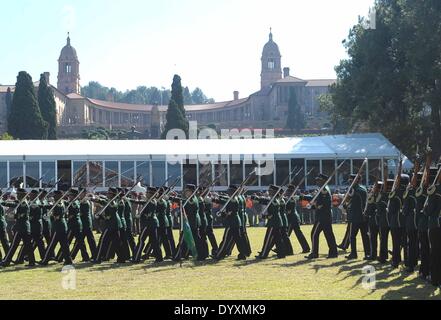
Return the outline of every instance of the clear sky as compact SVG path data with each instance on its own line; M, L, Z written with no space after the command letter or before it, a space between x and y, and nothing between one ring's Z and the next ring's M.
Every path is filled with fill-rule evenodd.
M346 38L351 27L358 22L358 15L365 16L375 0L178 0L77 0L73 1L33 0L15 0L0 5L0 84L14 84L18 71L27 70L37 81L40 73L48 70L51 74L51 82L56 85L57 63L61 48L65 45L67 32L71 32L71 42L78 52L80 63L81 86L94 79L104 85L122 90L131 89L139 85L169 87L174 73L180 74L185 85L191 88L198 86L209 96L219 101L232 99L232 92L237 89L243 98L260 88L260 59L263 46L268 40L269 27L273 28L274 39L280 47L283 67L291 67L291 75L306 79L335 77L334 67L346 54L341 42Z

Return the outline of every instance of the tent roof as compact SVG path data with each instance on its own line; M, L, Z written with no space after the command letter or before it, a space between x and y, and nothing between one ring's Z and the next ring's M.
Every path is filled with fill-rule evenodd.
M146 158L146 156L161 157L169 155L263 155L274 154L276 158L309 158L313 159L356 158L379 158L384 157L397 158L400 151L381 134L356 134L351 135L304 137L244 140L246 139L213 140L73 140L65 141L61 140L49 141L32 140L22 141L0 141L0 160L43 160L47 159L70 160L84 159L85 160Z

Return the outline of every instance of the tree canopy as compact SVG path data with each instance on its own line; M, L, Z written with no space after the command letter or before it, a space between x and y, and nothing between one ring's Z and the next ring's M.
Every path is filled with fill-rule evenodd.
M171 98L171 91L168 89L163 89L161 90L156 87L152 87L140 86L133 90L128 90L124 92L118 90L114 88L109 88L102 85L98 82L93 81L81 89L82 95L89 98L107 101L111 101L124 103L153 105L156 104L168 105ZM192 91L186 86L183 91L183 98L186 105L213 103L215 99L207 98L206 96L200 88L197 88Z
M366 28L366 22L362 19L352 28L348 37L343 43L350 58L341 61L336 68L338 81L331 89L330 98L321 98L322 107L331 113L335 131L341 132L365 130L381 132L403 151L409 155L414 153L417 144L421 145L427 137L431 138L432 147L437 155L441 155L441 130L440 115L441 91L441 2L437 0L418 1L412 0L378 0L375 5L376 19L375 28Z

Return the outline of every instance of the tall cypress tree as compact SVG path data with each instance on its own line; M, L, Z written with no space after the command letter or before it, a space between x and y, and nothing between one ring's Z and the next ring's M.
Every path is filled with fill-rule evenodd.
M287 119L286 128L297 131L297 132L304 128L305 126L305 120L304 115L301 110L300 105L298 102L297 96L295 91L294 88L290 88L290 92L288 106L288 115Z
M170 100L166 116L166 125L164 130L162 134L162 139L166 138L168 132L173 129L182 129L186 134L187 137L188 135L188 121L184 118L183 118L180 110L177 104L174 100Z
M31 76L22 70L18 75L10 113L8 121L8 132L15 138L24 140L41 139L47 139L47 129L48 125L42 118L35 93L34 86Z
M167 112L166 117L167 122L164 130L162 134L162 138L165 139L169 130L176 129L181 129L185 132L187 137L188 137L189 124L185 114L184 102L183 95L183 91L181 83L181 78L176 74L173 79L172 89L171 94L171 99L169 103Z
M175 75L173 79L171 95L171 100L174 100L183 116L185 117L184 101L183 94L183 90L181 82L181 79L179 75Z
M56 116L56 105L52 88L48 85L45 75L41 74L39 87L38 92L38 101L40 109L41 114L43 118L48 124L48 139L53 140L57 139L56 131L57 127Z

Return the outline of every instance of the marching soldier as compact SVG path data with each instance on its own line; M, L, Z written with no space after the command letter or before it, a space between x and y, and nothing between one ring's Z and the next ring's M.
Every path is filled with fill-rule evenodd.
M172 213L172 203L170 200L169 194L164 197L164 199L166 202L166 215L168 222L168 227L166 227L166 234L171 250L172 254L171 257L166 257L171 259L175 256L176 250L176 245L175 243L173 231L174 227L174 221Z
M164 194L168 191L165 187L160 190L158 194L157 207L157 215L159 223L158 233L159 245L164 247L165 255L165 259L172 259L173 254L170 242L167 233L170 226L170 222L166 212L169 210L169 204L168 200L164 198Z
M237 197L238 203L238 212L241 223L240 231L240 235L244 248L246 258L247 256L248 258L251 254L251 248L248 237L246 229L247 219L248 218L246 212L246 200L244 196L239 192L236 197ZM232 242L228 250L227 256L231 256L233 248L234 248L234 242Z
M261 251L256 257L256 259L266 259L268 256L270 251L275 243L277 254L277 258L282 259L286 257L285 247L282 239L281 230L283 225L282 220L280 213L280 202L277 196L275 198L276 193L280 191L279 186L271 185L268 190L269 198L265 197L261 197L253 196L252 199L257 202L264 205L269 205L267 210L267 214L263 213L267 219L267 223L266 227L267 229L265 237L263 246Z
M418 237L420 252L420 260L419 277L423 280L427 280L430 275L430 249L429 230L428 217L426 214L426 208L423 208L427 198L427 191L428 187L423 183L422 184L416 193L417 204L416 209L416 213L418 229ZM429 177L428 181L432 180L433 181L436 174L432 169L429 169ZM423 173L419 173L421 176L421 180L423 177Z
M414 273L415 268L418 264L418 229L416 217L417 201L416 194L416 190L410 182L403 196L403 214L405 221L405 226L407 241L407 252L406 271L409 273Z
M130 190L124 189L124 195L125 195L122 199L124 203L124 216L126 223L126 235L130 250L131 250L131 255L129 256L133 257L134 254L136 249L136 245L133 233L134 224L132 214L132 206L130 200L126 197L130 196L126 193Z
M246 197L242 194L238 194L238 199L240 200L242 213L242 218L241 237L243 238L244 244L246 251L245 253L247 257L250 257L252 252L250 243L247 231L248 217L246 210Z
M201 225L201 218L199 212L199 203L196 195L189 199L194 193L197 187L192 184L187 184L184 190L183 194L184 198L182 199L178 197L173 197L169 198L176 203L184 202L188 202L184 207L192 233L197 253L197 261L204 261L207 257L207 253L202 247L202 243L199 232L199 229ZM182 258L187 259L190 253L183 240L182 233L181 235L178 247L175 254L174 260L178 261Z
M286 256L290 256L294 255L294 253L293 248L288 235L288 219L286 213L286 203L282 192L280 192L278 198L279 196L280 209L280 213L282 221L282 226L280 230L282 242Z
M300 217L297 211L297 205L295 197L292 193L295 191L296 187L290 184L287 189L286 196L291 199L286 203L286 209L289 228L288 226L288 236L289 238L294 230L296 237L302 248L302 253L305 254L310 252L310 247L301 229L300 224Z
M141 262L142 254L146 243L147 237L151 243L154 255L156 259L155 262L158 263L163 261L162 253L159 246L158 234L159 222L156 214L157 204L156 199L153 198L156 193L157 189L153 187L148 187L146 194L146 200L130 200L134 203L140 204L143 206L147 205L141 213L140 211L140 221L141 233L138 240L138 244L135 250L135 254L133 258L133 262L137 263Z
M6 256L6 254L9 250L9 243L7 233L7 223L5 217L5 211L3 207L3 200L1 200L0 201L0 241ZM0 262L3 258L2 254L0 249ZM0 189L0 200L2 196L2 192Z
M100 238L96 256L94 263L100 264L105 257L108 251L110 246L114 246L117 257L117 263L125 263L121 249L121 237L120 232L122 225L120 217L118 213L119 201L116 199L119 193L115 188L109 188L107 195L107 199L103 198L94 198L91 200L104 206L104 212L99 214L99 218L103 218L105 222L105 229Z
M239 214L239 202L236 196L233 197L239 187L235 185L230 185L227 191L228 196L223 196L221 195L217 198L213 199L213 202L218 203L224 205L228 202L226 208L221 213L224 219L224 223L225 229L223 239L219 246L217 253L213 258L217 260L221 260L225 258L228 253L229 247L236 245L239 253L237 260L246 260L246 251L243 240L240 233L241 221Z
M51 239L52 220L48 217L47 212L48 211L47 206L48 203L47 198L48 193L45 189L40 189L40 194L39 199L41 204L42 212L43 233L43 236L46 242L46 245L49 246L49 243Z
M202 255L205 257L209 257L209 250L207 238L207 230L208 222L207 218L205 214L205 202L203 198L203 192L204 192L203 188L199 188L196 197L198 201L198 210L200 217L201 221L201 225L199 229L199 233L201 246Z
M409 182L409 176L405 174L401 174L400 185L396 191L391 193L389 197L390 203L389 202L388 215L392 238L392 268L398 268L402 260L401 252L403 245L404 220L402 215L402 211L403 195Z
M441 203L441 188L440 179L437 175L437 179L427 191L428 198L425 212L428 217L429 236L430 244L430 272L431 282L433 286L441 287L441 227L440 223ZM438 167L437 172L441 167L441 163Z
M310 259L315 259L319 257L319 241L320 233L324 232L327 243L329 248L328 259L334 258L338 257L337 247L332 227L332 211L331 213L332 199L331 192L328 185L326 185L318 196L317 200L313 205L315 208L315 222L312 231L312 253L305 258ZM319 186L323 186L329 178L329 177L321 173L316 179L316 181Z
M76 254L80 249L82 257L82 261L86 262L90 260L89 254L88 253L84 242L84 238L82 222L80 216L80 202L78 201L79 191L75 189L71 189L68 193L68 201L66 204L67 216L68 236L67 234L69 248L75 238L74 248L77 248L74 253L72 250L71 256L74 261ZM62 259L60 250L57 255L57 259L60 263ZM72 254L75 253L75 255Z
M120 251L121 255L119 259L119 263L123 263L130 259L130 251L129 244L126 231L127 229L127 223L125 217L125 200L124 202L125 194L125 189L121 188L116 188L119 195L117 199L118 207L117 211L119 218L121 222L121 227L119 231L121 241L120 244ZM109 261L109 260L114 258L116 252L117 246L112 242L107 251L105 261Z
M357 179L353 187L349 192L349 202L347 205L348 219L348 223L350 223L350 235L351 253L346 258L350 260L353 259L357 259L357 246L356 244L358 232L361 233L365 255L365 261L368 257L370 252L369 239L367 233L367 225L363 218L363 214L366 203L367 197L367 193L366 188L359 184L361 176L357 175L351 175L351 180L349 181L350 185L353 181L353 179Z
M80 217L82 225L82 236L84 240L87 240L91 254L93 260L95 260L96 256L97 247L93 232L92 213L92 205L89 199L86 198L86 189L80 189L81 195L79 196L80 206ZM78 242L77 242L74 247L72 251L72 257L74 260L80 249ZM87 260L83 260L83 262L87 262Z
M378 222L379 227L380 243L380 251L378 260L381 264L385 264L387 262L389 254L388 248L390 228L388 213L387 209L389 197L389 191L390 191L395 180L387 179L387 184L385 187L384 185L376 199L376 204L377 208L376 215Z
M213 201L211 197L207 195L204 199L205 205L205 215L207 219L207 226L206 233L212 249L211 254L212 256L216 256L218 250L218 246L216 238L214 234L214 230L213 225L214 221L213 217L212 208Z
M16 222L13 228L14 232L14 237L11 245L4 259L1 264L4 268L5 267L9 266L16 251L21 241L23 241L24 248L23 249L23 254L28 257L29 263L27 266L31 267L35 266L35 260L34 251L32 250L31 237L31 231L30 226L29 215L30 209L28 201L26 199L27 195L26 190L20 188L17 192L17 196L18 200L11 202L4 202L3 205L12 208L16 208L15 216Z
M64 265L72 265L72 260L70 254L67 236L66 209L65 202L61 200L64 196L63 191L54 191L54 203L52 204L48 203L46 208L52 210L52 215L54 219L52 237L46 250L46 252L40 264L43 265L48 265L49 261L53 257L52 253L53 253L56 246L59 243L61 247L61 255L64 260Z
M368 221L369 239L370 246L369 247L370 251L367 260L372 261L377 260L378 256L378 245L379 225L377 217L377 205L376 200L380 193L383 183L382 181L377 181L374 186L371 194L367 201L366 209L364 215Z
M30 193L30 207L29 216L31 231L31 238L32 248L33 252L37 247L41 258L45 253L45 248L43 240L43 230L42 215L42 211L41 204L38 198L39 191L33 189ZM23 251L21 251L19 255L18 261L21 263L24 259Z

